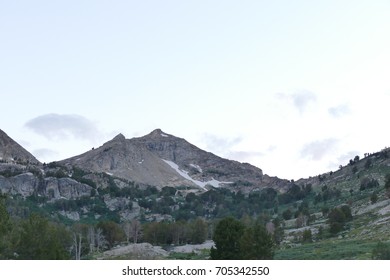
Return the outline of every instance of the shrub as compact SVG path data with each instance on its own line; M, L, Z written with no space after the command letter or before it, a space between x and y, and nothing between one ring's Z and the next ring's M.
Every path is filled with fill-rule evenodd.
M377 260L390 260L390 247L389 245L382 242L378 242L372 252L372 259Z

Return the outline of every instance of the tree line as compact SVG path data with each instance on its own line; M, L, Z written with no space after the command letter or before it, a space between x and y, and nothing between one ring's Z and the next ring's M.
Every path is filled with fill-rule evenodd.
M28 217L23 218L17 217L10 217L6 205L6 197L2 195L0 198L0 259L77 259L88 258L94 254L111 248L117 245L122 245L130 243L146 242L156 245L178 245L190 243L195 244L203 243L207 238L209 234L209 226L207 222L200 218L188 221L170 222L154 222L141 224L138 220L134 219L120 224L114 221L110 220L101 221L96 224L87 224L77 223L66 226L62 224L54 222L43 216L32 212Z
M256 260L273 259L275 247L275 243L272 235L260 221L257 221L252 224L246 224L232 217L223 218L217 225L213 237L215 244L215 246L211 248L210 254L210 258L214 260L232 260L249 259Z

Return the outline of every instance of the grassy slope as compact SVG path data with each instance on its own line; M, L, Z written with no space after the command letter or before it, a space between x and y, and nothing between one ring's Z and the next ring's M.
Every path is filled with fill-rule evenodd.
M328 236L319 240L314 233L313 235L313 243L306 244L302 244L298 241L300 233L298 229L294 229L294 223L290 223L290 228L285 231L290 242L284 243L277 251L275 255L275 259L332 259L336 260L343 259L371 259L372 251L378 241L386 242L390 242L390 201L385 193L384 189L385 175L390 173L390 159L379 159L373 161L373 165L369 168L365 168L367 159L363 159L355 164L358 171L354 173L351 166L347 166L336 172L331 175L327 174L326 179L321 182L312 178L306 181L302 180L300 183L312 182L314 192L319 193L324 185L330 188L335 188L341 190L341 196L329 201L314 204L314 196L311 196L308 200L311 213L319 213L324 206L330 208L345 204L350 205L353 215L353 220L347 224L345 230L336 236ZM366 177L378 180L379 186L372 189L360 191L360 186L361 180ZM326 219L320 219L308 226L315 234L319 226L327 228ZM371 195L375 191L378 195L378 202L372 203L370 199Z

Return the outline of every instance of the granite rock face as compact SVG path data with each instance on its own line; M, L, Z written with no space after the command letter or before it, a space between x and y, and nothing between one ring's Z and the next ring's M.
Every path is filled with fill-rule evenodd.
M92 187L88 185L80 183L70 178L56 178L50 177L44 179L44 191L49 198L54 199L75 199L79 198L83 196L90 196Z
M31 173L24 173L16 176L8 177L0 176L0 190L2 194L19 195L23 197L27 197L35 195L45 196L52 200L63 199L76 199L85 196L90 196L92 187L88 185L80 183L70 178L55 178L51 177L42 179Z
M10 162L16 162L16 161L35 164L40 164L40 162L30 153L6 134L5 132L0 129L0 160Z

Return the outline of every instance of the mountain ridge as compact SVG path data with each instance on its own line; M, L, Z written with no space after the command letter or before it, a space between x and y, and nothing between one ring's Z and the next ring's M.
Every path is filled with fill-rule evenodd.
M29 152L23 147L10 137L2 130L0 128L0 160L7 161L15 162L17 161L22 162L26 162L34 164L40 164L39 160L38 160Z
M99 147L73 157L58 162L67 166L74 166L94 172L104 172L111 175L147 185L152 185L160 187L169 186L177 187L187 185L203 189L208 185L215 187L245 187L249 189L268 186L280 188L286 185L287 181L278 178L264 175L261 169L246 163L225 159L199 148L182 138L166 133L159 128L144 136L127 139L123 134L119 134Z

